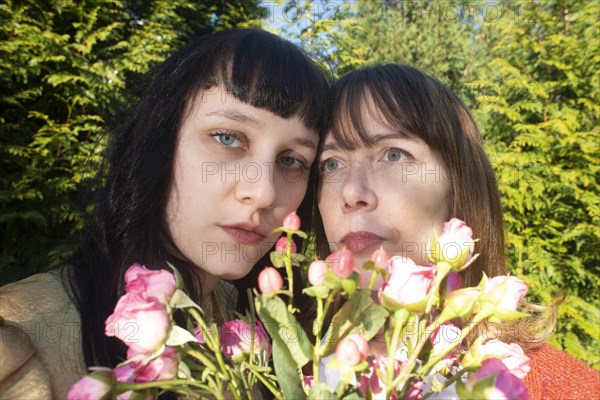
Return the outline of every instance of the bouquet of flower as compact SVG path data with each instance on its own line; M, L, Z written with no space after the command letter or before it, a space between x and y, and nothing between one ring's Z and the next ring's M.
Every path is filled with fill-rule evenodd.
M527 285L513 276L486 277L475 287L462 287L459 272L469 267L476 258L472 230L457 218L446 222L440 236L434 234L428 250L429 265L419 266L409 259L397 256L389 257L381 247L360 270L355 269L352 252L344 248L321 260L314 260L307 268L309 286L303 292L315 299L316 315L312 329L313 343L296 318L299 311L294 304L293 268L305 267L307 257L297 252L292 236L308 237L300 229L300 219L292 212L276 230L285 234L277 243L271 257L271 265L260 273L254 295L255 313L221 325L206 322L201 308L184 293L177 271L151 271L135 263L125 275L126 292L106 322L106 334L120 339L128 346L127 359L114 369L98 368L71 387L69 400L84 398L154 398L162 391L169 391L193 398L217 397L251 398L258 381L278 399L399 399L421 399L451 390L461 399L527 398L527 391L522 381L529 370L529 360L519 346L484 337L478 329L482 324L516 320L527 315L517 311L517 305L527 291ZM172 314L182 311L188 324L185 328L176 324ZM378 337L383 337L383 351L370 352ZM368 283L361 283L362 270L373 272ZM378 276L385 282L373 291ZM285 271L287 284L279 271Z
M518 344L507 344L495 339L486 341L477 328L486 322L497 323L516 320L528 315L517 311L517 305L527 292L526 284L513 276L483 277L478 286L461 288L460 272L469 267L477 257L472 231L464 222L454 218L444 224L444 230L439 236L434 234L428 250L429 265L419 266L409 259L397 256L389 258L383 248L376 250L360 271L355 269L352 253L346 247L321 260L312 261L307 272L310 286L303 291L316 299L317 311L312 333L316 339L313 345L294 317L291 268L299 266L303 256L294 253L293 235L307 236L299 230L300 222L296 214L290 214L279 229L286 234L288 244L284 252L276 251L270 258L274 266L263 270L259 276L258 286L262 293L255 292L256 312L262 321L270 326L295 327L295 336L290 338L288 329L269 329L273 342L273 364L281 391L276 398L343 399L357 398L416 399L429 397L450 388L462 399L480 399L527 398L527 391L522 381L529 370L529 359ZM382 332L386 350L374 355L369 354L370 341ZM372 271L370 282L366 285L360 284L363 271ZM302 367L312 362L312 376L303 375ZM277 269L285 269L289 285L285 289L283 280ZM373 295L373 287L379 275L384 282ZM333 381L322 382L322 376L334 377Z
M67 396L68 400L93 399L154 399L162 392L168 391L182 395L186 398L223 398L251 399L257 380L275 392L276 382L269 366L271 347L268 336L260 322L251 316L225 322L220 328L213 322L207 322L202 309L182 290L182 280L176 269L152 271L141 265L133 264L125 274L126 291L105 323L105 335L117 337L127 345L127 359L115 368L93 367L91 373L80 380L70 388ZM179 310L186 322L186 328L179 326L173 317Z

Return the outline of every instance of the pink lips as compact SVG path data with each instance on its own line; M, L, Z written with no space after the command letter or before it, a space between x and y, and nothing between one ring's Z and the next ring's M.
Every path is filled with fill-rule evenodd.
M228 225L220 225L220 227L234 239L237 243L244 244L254 244L259 242L263 240L266 236L260 226L255 224L249 223L243 222L245 223L240 223Z
M380 246L385 239L371 232L365 231L361 231L357 232L351 232L345 235L341 240L344 245L354 253L365 253L370 250L374 250L376 247Z

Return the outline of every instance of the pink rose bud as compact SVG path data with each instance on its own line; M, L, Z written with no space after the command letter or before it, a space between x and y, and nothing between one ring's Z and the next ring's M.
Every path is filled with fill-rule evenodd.
M134 381L137 383L151 382L161 380L167 380L175 377L178 369L179 360L177 351L175 348L166 346L162 354L157 357L150 360L145 360L137 362L131 362L130 364L134 370ZM127 358L130 359L136 356L135 352L129 349L127 353Z
M527 284L521 280L513 276L497 276L487 280L484 290L484 293L488 294L488 299L500 309L516 311L518 304L528 291Z
M367 358L368 352L368 342L360 335L356 334L352 334L340 341L336 348L336 355L341 363L343 365L354 366Z
M112 391L115 380L115 375L113 370L107 369L102 369L82 378L73 385L70 388L67 394L67 400L88 400L109 399Z
M268 294L280 290L283 286L283 279L279 272L275 268L271 267L267 267L259 273L258 280L258 286L260 290L263 294Z
M440 325L438 329L434 332L430 338L433 346L433 355L442 353L448 349L454 347L449 353L445 355L438 365L437 370L445 371L451 367L457 362L456 353L460 347L461 333L461 329L450 323L447 322Z
M232 320L223 324L219 329L222 351L226 357L231 357L242 354L249 354L251 349L252 339L252 327L242 320ZM264 328L260 322L256 321L254 332L254 352L257 353L264 350L269 358L271 355L271 346L269 338Z
M308 269L308 279L311 285L317 286L324 285L325 275L328 271L328 264L321 260L314 260L310 265Z
M370 260L374 263L375 267L379 268L380 269L385 269L387 266L389 259L387 252L383 249L382 245L381 247L373 252L370 258Z
M275 248L276 252L287 252L288 244L288 238L286 237L280 237L276 243ZM291 245L291 250L292 254L297 252L297 247L294 241L290 239Z
M480 297L480 292L477 288L467 287L469 288L455 290L446 297L442 311L439 317L438 316L440 322L449 321L455 318L462 318L468 316L472 311L477 302Z
M390 276L388 281L384 283L380 290L379 294L382 305L389 309L396 309L403 306L408 308L415 312L420 312L424 310L425 306L425 301L428 297L435 280L435 266L418 266L410 259L398 256L395 256L390 259L389 264Z
M122 341L130 348L137 353L151 353L160 347L165 341L170 324L170 318L165 306L153 298L144 298L137 294L133 293L127 293L119 299L113 313L109 316L105 322L105 334L108 336L114 336L118 338Z
M435 263L444 261L448 263L456 270L460 270L469 260L473 255L475 241L474 243L472 229L466 225L464 221L453 217L450 221L444 223L443 233L432 242L428 251L428 257L431 262Z
M295 211L294 211L286 215L286 216L283 221L283 227L287 229L293 230L297 230L300 229L301 222Z
M176 281L173 273L166 270L150 270L139 264L133 264L127 271L125 275L126 289L127 293L135 293L146 298L153 298L162 304L167 304L169 300L176 290Z
M353 272L354 268L354 261L353 256L351 251L344 246L342 249L329 255L326 259L326 261L330 261L332 270L338 277L343 278L347 278L351 276Z
M483 361L479 370L466 382L465 386L471 393L474 398L481 398L498 400L521 399L528 399L528 391L522 380L510 372L502 362L496 358L490 358ZM484 388L477 384L489 377L494 377ZM477 393L472 393L477 385Z

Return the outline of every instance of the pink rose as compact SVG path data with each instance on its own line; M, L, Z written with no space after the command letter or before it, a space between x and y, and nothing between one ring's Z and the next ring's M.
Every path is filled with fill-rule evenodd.
M288 244L288 238L286 237L282 237L280 238L279 238L275 245L275 250L278 252L287 252ZM294 241L290 239L291 245L291 250L292 254L297 252L297 247Z
M474 247L473 233L471 228L466 225L464 221L453 217L450 221L444 223L443 232L438 238L431 243L428 254L430 261L435 263L443 261L449 263L454 269L459 270L466 264L473 255Z
M423 381L418 379L414 379L411 383L410 387L406 395L405 400L419 400L423 399L423 397L422 392L425 385Z
M170 318L164 306L153 298L149 298L145 299L134 293L128 293L120 298L113 313L109 316L105 322L105 334L108 336L114 336L118 338L122 341L130 348L137 353L143 354L150 353L159 348L165 342L170 324Z
M283 279L280 274L275 268L271 267L266 267L259 273L258 280L258 284L259 290L264 294L268 294L280 290L283 286Z
M482 358L491 357L499 358L509 370L513 374L519 378L524 379L531 369L530 364L530 359L525 354L521 346L515 343L507 344L499 340L495 339L482 344L479 349L480 354Z
M385 383L382 378L386 372L388 359L386 356L376 356L369 359L369 368L368 372L361 374L360 380L357 387L361 391L363 395L366 395L368 389L374 395L373 398L376 399L385 398ZM399 357L395 357L395 375L399 374L403 364ZM395 398L393 392L391 398Z
M474 397L478 397L497 400L503 400L528 399L528 391L522 380L510 372L502 362L496 358L490 358L483 361L480 369L465 383L468 390L473 391L474 386L485 378L492 376L494 377L489 386L477 393L472 393Z
M459 290L462 286L462 279L459 273L453 271L448 274L446 279L445 296L447 296L454 291Z
M442 353L452 346L456 345L455 348L442 358L440 367L443 369L449 368L457 362L456 353L460 347L461 331L458 327L448 322L439 325L441 326L434 332L430 338L433 346L433 355Z
M177 289L175 277L172 272L165 270L149 270L146 267L136 263L129 267L125 275L126 289L127 293L134 293L146 298L153 298L162 304L167 304L170 298Z
M324 261L320 260L314 260L310 265L308 269L308 279L311 284L315 286L319 286L324 284L325 275L328 271L328 265Z
M518 304L528 291L527 285L521 280L513 276L497 276L487 280L484 290L484 293L490 294L490 297L496 306L501 309L516 311Z
M71 386L67 394L67 400L88 400L109 399L112 391L115 380L115 376L114 371L107 369L102 369L84 377Z
M308 376L303 376L303 384L304 388L308 390L312 389L312 388L314 384L314 376L310 375Z
M295 211L294 211L285 216L285 217L283 221L283 227L287 229L293 230L297 230L300 229L301 222Z
M124 364L126 365L119 366L114 369L115 374L117 382L130 383L134 383L135 374L135 370L133 368L130 364ZM118 400L128 400L133 393L134 392L130 390L117 395L116 398Z
M389 262L390 276L388 281L384 283L379 292L380 302L387 308L394 309L403 306L409 308L415 312L423 311L425 306L424 301L428 298L430 290L433 286L435 277L435 266L418 266L410 259L398 256L393 256Z
M353 272L354 266L354 261L353 256L351 251L344 246L342 249L329 255L325 260L331 262L331 269L338 277L343 278L347 278L351 276Z
M381 247L373 252L370 258L370 262L371 261L374 263L375 267L380 269L384 269L387 267L389 259L388 253L384 250L382 246Z
M226 322L219 329L221 340L222 351L226 357L232 357L241 354L250 354L252 327L243 321L238 319ZM269 358L271 355L271 346L269 338L261 323L256 321L254 336L254 352L265 351Z
M175 377L177 372L179 360L177 351L175 348L166 346L161 355L150 360L145 360L137 362L131 362L130 364L134 370L134 380L136 383L140 383L171 379ZM127 354L127 358L130 359L137 355L135 352L129 349Z
M368 343L361 335L355 334L351 334L340 341L336 348L336 355L342 365L354 366L367 358L368 352Z

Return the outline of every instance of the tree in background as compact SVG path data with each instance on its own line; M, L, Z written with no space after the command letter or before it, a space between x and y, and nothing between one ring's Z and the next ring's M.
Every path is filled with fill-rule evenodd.
M78 189L95 174L106 139L103 128L119 107L136 100L125 95L143 72L188 41L216 30L237 26L258 26L266 11L254 0L241 0L234 3L217 0L205 1L162 0L102 1L69 0L0 2L0 82L1 88L0 141L0 276L4 283L60 265L73 249L83 222L83 212L78 206Z
M345 2L307 1L284 10L288 24L279 27L280 32L303 44L317 57L325 60L338 76L365 65L390 62L413 65L425 70L449 85L472 108L497 172L504 205L509 266L512 273L526 280L530 287L531 300L551 305L561 290L568 296L560 309L559 323L550 342L600 370L599 326L600 232L599 148L600 130L598 123L600 98L598 22L599 4L582 0L508 1L468 1L382 0Z
M600 107L600 42L597 37L599 8L597 1L547 1L531 3L505 3L503 17L482 25L477 69L472 91L477 94L478 105L475 115L484 134L496 166L505 210L505 222L508 233L509 262L513 272L527 281L534 299L544 304L551 304L557 292L562 291L568 296L559 310L559 323L551 342L600 370L600 333L598 284L600 276L600 128L598 124Z

